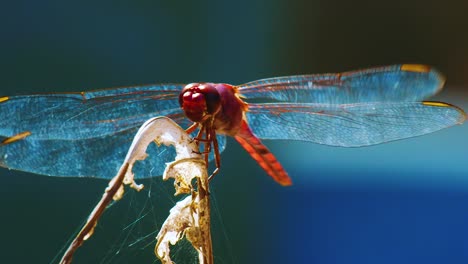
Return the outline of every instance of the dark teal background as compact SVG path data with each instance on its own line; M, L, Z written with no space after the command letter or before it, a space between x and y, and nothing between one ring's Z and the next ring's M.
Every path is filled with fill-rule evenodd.
M19 1L1 4L0 11L0 90L2 95L74 91L152 83L210 81L237 84L262 78L307 73L333 72L394 63L423 63L435 66L448 76L447 88L438 98L468 109L468 5L462 1L326 1L155 1ZM343 149L296 142L266 142L291 175L295 184L287 189L274 183L234 141L230 140L223 156L222 172L212 181L215 260L219 263L315 263L319 264L364 263L468 263L468 127L464 125L423 137L367 148ZM104 180L47 177L1 169L0 263L57 263L62 249L81 225L107 184ZM74 263L157 263L152 252L154 236L175 199L170 192L170 183L162 185L159 178L144 182L148 188L141 193L128 192L124 200L111 208L97 227L95 234L78 253ZM177 263L187 263L186 255L179 250Z

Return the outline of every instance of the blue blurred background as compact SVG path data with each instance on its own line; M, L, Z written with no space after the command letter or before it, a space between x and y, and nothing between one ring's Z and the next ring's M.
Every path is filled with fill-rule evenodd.
M58 1L46 0L3 3L0 12L0 91L2 95L75 91L153 83L207 81L237 84L262 78L307 73L333 72L394 63L423 63L435 66L448 76L447 88L437 98L468 109L468 29L467 3L462 1L348 1L344 0L282 1ZM468 263L468 155L467 124L426 136L367 148L344 149L297 142L266 142L293 178L294 186L285 188L274 183L234 141L230 140L223 156L222 173L212 181L213 203L213 234L216 263ZM0 259L2 263L58 263L55 258L80 226L108 183L102 180L47 177L0 169L0 198L2 202ZM74 263L157 263L153 254L154 236L175 200L170 191L170 183L162 184L158 178L144 182L148 188L142 194L128 193L124 200L111 208L97 228L95 234L78 253ZM186 263L184 253L178 251L179 263Z

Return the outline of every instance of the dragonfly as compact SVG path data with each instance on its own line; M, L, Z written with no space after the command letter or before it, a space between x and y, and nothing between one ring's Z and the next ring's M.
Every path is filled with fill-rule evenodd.
M260 140L295 140L342 147L363 147L428 134L464 122L467 116L462 109L447 103L424 100L440 91L445 83L445 77L438 71L430 66L415 64L400 64L339 73L303 75L269 78L236 85L220 83L164 84L105 89L85 92L22 95L0 98L0 166L11 169L52 176L73 177L94 177L110 179L116 174L139 127L148 119L157 116L167 116L194 134L197 127L198 135L203 134L216 153L210 155L210 160L215 159L219 169L219 153L225 149L227 136L233 137L274 180L283 185L289 185L293 182L280 163ZM148 148L149 158L133 168L136 178L147 178L161 175L167 162L175 155L169 148Z

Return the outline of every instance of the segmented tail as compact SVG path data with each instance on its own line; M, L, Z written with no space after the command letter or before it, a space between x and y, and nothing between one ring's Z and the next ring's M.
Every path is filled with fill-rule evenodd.
M259 164L275 181L284 186L287 186L292 184L291 180L287 173L279 162L271 152L262 143L253 133L245 120L243 120L239 131L235 137L234 137L241 145Z

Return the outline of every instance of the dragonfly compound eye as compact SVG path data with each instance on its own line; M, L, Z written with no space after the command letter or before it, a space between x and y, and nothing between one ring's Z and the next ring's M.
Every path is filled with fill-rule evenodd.
M191 120L195 122L202 122L206 115L213 115L217 113L221 107L221 103L220 96L216 88L211 84L207 83L201 84L196 83L185 86L179 96L179 103L181 107L184 111L187 117Z

